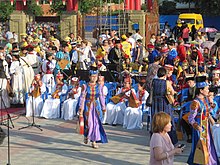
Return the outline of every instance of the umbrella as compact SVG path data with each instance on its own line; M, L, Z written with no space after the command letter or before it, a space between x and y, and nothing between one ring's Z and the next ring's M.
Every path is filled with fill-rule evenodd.
M204 27L206 28L201 28L197 31L200 32L209 32L209 33L213 32L217 32L218 30L214 28L208 27Z
M209 48L210 51L211 47L216 43L212 41L206 41L202 43L201 46L202 48L206 48L205 47Z

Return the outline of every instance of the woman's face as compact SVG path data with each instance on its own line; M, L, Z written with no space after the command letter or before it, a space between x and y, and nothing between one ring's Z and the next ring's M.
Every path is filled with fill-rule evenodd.
M171 127L172 125L170 120L169 123L164 127L163 131L166 132L166 133L171 131Z
M141 91L143 90L143 88L139 83L138 85L138 90Z
M203 87L205 88L201 90L201 94L205 95L203 96L208 96L209 92L209 86L205 86L207 87Z
M92 83L97 82L98 79L98 75L96 74L92 75L90 77L90 82L94 82Z
M124 82L124 87L126 88L130 88L130 83L128 82Z

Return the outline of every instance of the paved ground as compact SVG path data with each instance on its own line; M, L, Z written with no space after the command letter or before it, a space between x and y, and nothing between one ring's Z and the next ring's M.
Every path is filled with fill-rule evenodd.
M87 164L96 165L98 164L103 165L107 164L118 165L137 165L148 164L149 160L149 135L146 130L146 126L141 130L126 130L119 126L114 127L106 125L105 128L109 141L107 144L101 144L99 149L95 149L91 148L90 144L85 145L83 142L83 137L76 133L76 121L52 120L40 119L36 119L36 123L41 125L43 132L34 127L21 130L17 129L27 125L28 121L23 115L17 119L13 121L16 128L10 129L10 141L11 165L80 165ZM7 139L5 139L3 144L0 147L0 165L4 165L8 162L7 157ZM184 165L187 159L191 145L187 145L186 149L182 155L175 157L175 165ZM5 126L1 127L6 130Z

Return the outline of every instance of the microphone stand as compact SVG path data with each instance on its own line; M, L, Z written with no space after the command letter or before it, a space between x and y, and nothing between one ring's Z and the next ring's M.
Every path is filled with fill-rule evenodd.
M38 126L35 122L34 112L34 108L33 101L34 101L32 92L30 92L32 99L32 123L30 124L29 122L27 126L22 127L17 130L19 130L31 127L33 127L37 128L41 131L43 131L42 127L41 129L39 124Z

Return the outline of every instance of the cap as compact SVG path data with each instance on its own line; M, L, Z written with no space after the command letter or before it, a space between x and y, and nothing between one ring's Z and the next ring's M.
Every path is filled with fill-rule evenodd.
M124 40L128 39L126 38L128 37L124 34L120 37Z
M154 49L154 45L152 44L148 44L147 47L149 49Z
M165 47L163 48L162 48L160 52L161 54L165 54L169 52L169 49Z
M186 82L190 80L194 80L193 81L195 80L194 75L195 74L187 74L185 80Z
M163 67L167 70L172 71L174 67L171 65L167 64Z
M63 78L63 74L59 73L56 75L56 78Z
M80 80L76 77L74 77L70 80L73 82L78 82Z
M220 69L216 68L212 71L212 74L220 74Z
M209 85L206 81L206 76L199 76L197 77L196 78L196 88L203 88L207 86L209 86Z

